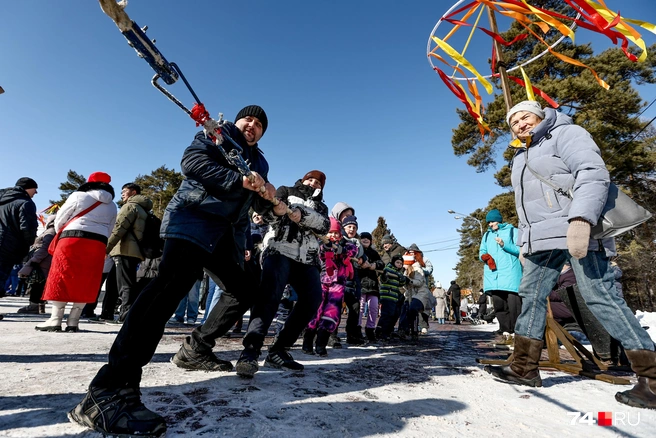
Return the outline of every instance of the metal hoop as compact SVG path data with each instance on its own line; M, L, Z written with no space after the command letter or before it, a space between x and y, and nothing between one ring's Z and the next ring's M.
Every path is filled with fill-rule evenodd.
M447 16L461 4L468 0L459 0L439 19L428 38L427 49L427 55L428 61L432 69L436 68L432 61L432 57L430 56L431 50L432 38L440 25L444 21L444 17ZM559 39L541 53L530 59L520 64L506 70L508 73L530 64L543 56L563 41L567 37L563 34ZM474 77L454 77L452 79L460 81L476 81L480 78ZM489 79L495 77L494 73L489 75L481 76L485 79ZM570 27L573 32L577 26L575 21ZM575 20L581 19L581 14L577 13ZM484 4L483 7L487 7Z

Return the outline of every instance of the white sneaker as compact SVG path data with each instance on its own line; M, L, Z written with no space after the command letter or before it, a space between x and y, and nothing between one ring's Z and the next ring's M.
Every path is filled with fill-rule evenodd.
M428 331L426 328L422 328L421 333L425 335L426 333L427 335Z

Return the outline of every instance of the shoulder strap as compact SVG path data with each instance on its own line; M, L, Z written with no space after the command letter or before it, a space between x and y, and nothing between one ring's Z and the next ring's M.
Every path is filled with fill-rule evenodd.
M61 234L64 229L71 223L76 219L86 214L96 208L96 207L102 203L101 201L96 201L95 203L86 209L82 211L72 218L61 228L57 234Z
M525 161L525 165L534 176L542 182L552 188L557 192L566 197L573 199L572 195L567 191L560 187L554 184L535 171L528 163L528 147L524 152Z

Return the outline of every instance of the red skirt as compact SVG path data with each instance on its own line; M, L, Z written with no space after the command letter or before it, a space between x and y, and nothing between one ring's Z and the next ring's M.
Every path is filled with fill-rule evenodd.
M59 240L53 254L52 263L46 282L43 300L83 303L90 303L95 301L101 285L103 268L106 250L106 245L97 240L77 237L67 237Z

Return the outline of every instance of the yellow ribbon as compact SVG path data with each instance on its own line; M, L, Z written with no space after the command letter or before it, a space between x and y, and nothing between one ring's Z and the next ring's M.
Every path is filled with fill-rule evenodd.
M473 65L458 52L449 45L449 44L434 36L432 38L437 45L453 59L468 70L475 76L476 76L481 83L485 88L488 94L492 94L493 90L492 84L488 81L477 71Z
M529 100L534 101L536 100L532 87L530 80L526 73L524 69L520 65L520 70L524 79L526 91L528 99Z

